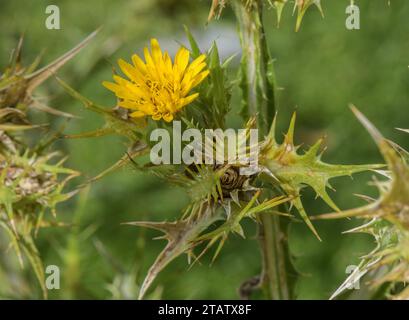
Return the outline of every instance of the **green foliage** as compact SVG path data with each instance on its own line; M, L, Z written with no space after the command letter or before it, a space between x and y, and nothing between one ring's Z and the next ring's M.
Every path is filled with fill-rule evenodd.
M225 62L221 62L217 46L215 41L207 53L207 63L210 73L208 78L204 80L199 89L199 97L194 104L194 110L190 111L185 109L184 112L185 113L184 117L188 119L192 119L193 122L200 122L201 126L207 128L225 128L225 118L230 109L231 88L232 84L228 81L227 74L228 67L233 57L228 58ZM197 43L188 29L185 27L186 34L190 44L192 57L194 59L198 57L201 53Z
M266 173L270 176L272 181L278 184L289 196L293 197L292 203L296 208L305 222L318 239L320 239L319 235L310 221L301 200L300 193L301 189L305 186L310 186L315 192L317 196L321 198L334 210L339 211L339 209L327 193L327 188L330 187L329 180L336 177L345 176L350 176L355 173L380 168L384 165L331 165L322 161L319 151L322 140L319 140L303 154L299 155L296 151L300 148L294 144L294 133L296 114L294 113L291 120L289 128L282 144L278 144L275 137L275 120L272 126L268 137L261 152L261 164L267 168Z
M97 32L94 32L74 48L43 68L36 70L40 60L39 56L28 68L23 66L21 61L23 40L21 37L17 47L12 56L10 64L0 78L0 225L8 234L10 243L14 248L20 263L23 268L23 252L27 258L38 280L44 297L48 297L45 285L44 266L34 240L39 228L60 225L55 219L56 215L56 205L69 199L77 192L63 192L67 182L80 174L75 171L64 167L65 157L56 162L51 161L57 157L61 158L60 153L45 150L47 146L55 140L56 136L50 138L40 139L30 146L21 131L43 127L30 123L28 112L30 108L55 115L72 118L72 115L59 111L41 103L33 97L33 91L88 44ZM47 219L50 212L54 215L54 219Z
M232 5L238 4L246 8L250 11L252 6L260 6L267 5L276 10L277 18L277 26L279 26L281 21L283 10L287 3L291 2L287 0L213 0L208 17L208 22L214 17L219 18L224 8L227 4L232 3ZM321 0L295 0L294 2L293 13L297 12L296 24L295 29L297 32L299 30L304 16L308 9L312 6L316 6L320 12L323 17L324 15L321 4Z
M114 134L127 137L131 141L138 141L140 136L138 133L138 128L146 126L145 121L139 121L129 117L125 109L119 107L111 108L111 109L100 106L94 103L71 87L61 79L57 78L58 81L69 94L74 98L80 101L86 109L102 115L105 119L105 123L103 127L94 131L80 134L70 135L66 135L66 138L79 138L100 137L105 135Z
M345 286L356 281L370 271L375 272L371 279L372 287L379 288L382 284L387 284L386 296L397 299L409 299L409 288L398 290L398 284L406 283L409 279L407 275L409 264L408 246L409 234L409 167L404 155L406 151L398 146L398 150L393 149L394 144L384 138L376 128L363 114L353 107L354 113L374 139L388 166L388 170L385 174L389 179L385 181L373 181L380 192L379 198L365 206L337 213L322 215L317 218L331 219L335 218L356 217L367 220L365 224L352 230L354 232L362 232L371 234L376 239L376 248L363 258L358 268L335 293L333 297L343 292ZM386 272L380 268L386 268Z
M292 280L286 288L284 277L260 280L250 288L248 297L260 297L252 294L268 281L271 286L282 286L282 292L277 297L264 290L265 297L294 298L294 283L300 298L327 298L327 293L344 274L344 263L355 263L355 256L367 242L365 237L337 236L339 230L354 223L355 219L319 225L318 231L325 241L318 243L304 227L299 228L286 203L295 207L311 227L309 214L323 211L328 204L333 210L357 205L351 194L366 188L360 180L333 179L339 193L328 195L329 179L368 169L393 178L385 181L373 180L381 194L365 207L333 213L325 217L354 216L365 219L365 225L350 231L369 233L375 237L377 247L363 258L357 272L370 281L372 295L363 298L387 297L406 298L408 293L401 290L407 264L406 206L406 184L407 152L403 150L405 139L399 136L396 143L384 141L395 164L384 171L375 166L351 166L329 165L320 159L318 136L328 133L328 162L361 163L377 162L376 155L359 130L349 124L350 116L342 109L351 99L371 108L364 111L374 119L406 128L407 114L400 109L406 102L403 90L407 75L407 47L399 36L406 31L407 2L358 4L368 13L363 19L377 20L377 24L353 34L343 29L345 3L332 1L325 10L328 19L322 22L312 8L316 5L322 14L320 1L234 1L244 5L250 17L255 4L264 8L262 20L256 13L253 21L260 38L247 42L257 53L255 60L243 54L240 77L234 76L238 67L232 57L224 59L224 32L233 26L227 9L221 22L214 22L204 32L221 38L206 52L211 74L199 88L200 98L179 114L185 128L212 128L242 125L236 120L241 98L244 122L258 115L264 170L247 179L237 178L237 166L155 166L146 161L150 146L147 138L151 130L159 126L171 131L168 124L131 120L126 111L111 103L100 84L111 70L104 58L138 52L140 43L150 37L180 39L180 24L186 23L199 35L207 12L208 1L198 4L188 0L138 0L124 10L123 4L102 0L95 6L95 1L62 5L67 27L57 32L44 32L43 13L30 4L20 12L23 18L12 23L6 17L1 22L6 47L13 40L16 28L30 29L26 36L31 48L41 48L53 42L46 54L52 56L83 30L92 30L104 20L104 32L100 42L75 60L71 68L59 71L60 83L70 95L58 94L58 89L50 82L40 88L55 99L52 104L72 109L77 101L85 105L74 112L82 117L70 122L70 134L54 136L70 138L99 137L99 139L65 139L56 145L70 155L69 166L85 172L86 184L94 182L91 193L82 197L81 220L74 211L72 199L59 209L58 221L47 212L59 202L67 200L62 190L25 197L38 208L46 208L44 215L24 212L30 222L10 223L23 204L14 187L1 187L1 223L7 237L0 233L0 294L5 297L37 297L26 271L14 267L6 249L9 244L27 253L40 282L44 285L43 264L61 262L64 266L62 290L50 294L56 298L135 298L139 297L152 298L232 298L241 280L269 270L269 266L262 267L251 236L245 241L231 235L251 235L256 221L260 238L262 225L279 245L272 256L278 264L290 258L300 272L286 269ZM74 118L70 114L51 108L26 90L29 76L35 72L37 61L22 71L11 64L0 80L0 134L0 153L27 170L23 175L52 176L61 186L70 174L57 159L39 160L50 154L45 147L54 141L54 137L37 142L36 129L43 133L49 122L44 112ZM300 154L289 132L281 144L266 134L276 112L280 97L280 117L291 113L294 105L298 105L297 140L313 146ZM154 260L160 244L144 241L151 235L142 228L135 229L118 226L122 221L142 220L130 224L162 230L168 243L145 276L145 263ZM196 264L211 247L215 247L214 257L220 257L212 269ZM186 27L192 57L197 57L205 47L202 36L197 42ZM174 279L183 262L175 259L184 253L192 260L190 272ZM296 28L304 21L301 33L294 35L292 23L285 21L293 2ZM235 2L214 0L210 16L219 16L222 8ZM74 224L72 228L42 228L36 238L37 220L42 220L41 226L63 226L65 221ZM30 238L15 237L15 230L31 225ZM305 185L311 187L325 202L313 202ZM80 19L74 12L79 9L94 12L88 19ZM3 12L10 17L17 5L5 2ZM257 72L250 76L246 67L252 62ZM274 251L260 243L262 254L269 254ZM281 30L275 30L273 20L276 13ZM32 171L31 162L47 164ZM8 279L18 279L18 293ZM388 271L383 277L377 272L385 265ZM4 176L11 170L9 166L0 170ZM28 51L28 57L35 59L36 51ZM350 282L346 282L336 294L342 293ZM278 89L273 67L278 68ZM151 288L159 272L158 287ZM278 133L285 123L277 120ZM126 168L108 178L107 173ZM395 165L399 168L395 176L390 175ZM27 144L34 143L26 155ZM249 111L251 97L255 103ZM389 124L382 130L393 130ZM52 76L57 70L42 75ZM52 119L51 128L59 121ZM227 185L233 176L235 183Z

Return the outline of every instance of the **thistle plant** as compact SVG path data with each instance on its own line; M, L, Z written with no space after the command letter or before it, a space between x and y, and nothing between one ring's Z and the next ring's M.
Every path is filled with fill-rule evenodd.
M409 300L409 291L406 285L409 273L408 253L409 174L408 152L400 146L385 138L367 118L354 107L354 112L359 120L372 136L385 160L388 170L380 172L386 180L381 181L374 177L373 185L379 190L379 199L367 198L370 203L365 206L337 213L327 214L319 216L316 218L327 219L354 217L365 220L362 225L351 230L348 232L361 232L371 234L376 242L376 247L368 254L363 257L358 267L345 281L332 296L334 298L344 292L347 287L353 285L363 277L369 288L368 299L377 295L395 299Z
M282 139L276 123L285 122L279 98L273 55L267 45L266 34L274 27L265 21L264 12L269 9L277 11L277 26L283 21L284 8L293 3L296 17L295 30L299 31L303 19L309 10L315 7L323 15L321 0L212 0L207 21L222 19L224 8L230 8L235 16L241 47L240 65L234 74L234 56L221 59L216 41L208 48L201 48L189 28L185 27L188 46L181 45L174 56L162 48L156 38L152 38L141 56L131 53L113 66L113 82L104 81L100 85L111 91L117 102L113 105L101 105L80 93L82 88L75 88L56 75L60 85L86 108L102 117L105 123L98 129L73 134L51 133L46 130L48 125L33 123L29 111L33 109L67 118L75 116L47 106L33 94L34 90L90 42L95 32L73 49L47 66L37 70L39 59L26 68L21 65L21 40L0 81L0 223L23 264L23 252L30 262L46 297L47 291L44 285L44 267L35 243L37 232L42 227L62 225L56 217L56 205L69 199L79 190L119 168L128 167L140 173L157 177L169 188L179 187L190 199L182 212L164 221L144 220L124 221L118 232L129 226L154 229L166 243L140 282L131 286L131 292L121 284L129 279L134 282L136 275L120 263L112 267L118 271L109 287L113 297L154 298L160 296L160 289L151 290L159 274L178 257L187 254L189 269L209 254L214 268L227 240L234 235L245 239L250 236L243 221L248 220L256 225L260 255L259 274L236 285L241 299L259 298L281 300L296 298L294 279L298 276L289 247L288 225L292 222L302 222L315 240L321 243L320 231L315 225L316 220L351 218L363 221L363 225L348 231L370 233L374 238L377 246L362 258L359 266L331 296L347 297L345 289L364 278L368 298L409 299L409 290L406 284L409 280L409 182L408 151L384 137L357 108L352 107L353 113L372 136L387 164L329 164L324 159L323 139L319 139L310 146L302 147L302 141L295 141L296 112L292 116ZM106 135L118 135L125 141L125 149L121 158L109 168L79 185L69 192L64 191L68 182L80 173L64 166L65 157L50 147L57 138L98 138ZM377 199L361 196L370 203L362 207L342 210L330 196L331 182L336 178L354 175L363 172L374 173L372 184L380 191ZM305 189L311 189L331 212L318 215L307 210ZM240 114L241 120L239 134L232 137L226 133L233 131L227 124L232 113ZM112 259L102 243L93 239L97 249L109 263ZM24 135L27 130L47 131L44 138ZM80 247L74 236L81 230L76 226L71 229L75 251ZM235 92L239 92L239 100L232 99Z
M121 59L117 62L126 79L114 72L114 83L104 82L104 86L115 94L118 103L113 107L99 106L59 79L60 83L87 108L103 115L106 121L103 127L95 131L71 135L75 138L117 134L127 138L128 146L124 156L113 166L88 182L92 182L119 167L129 164L139 171L155 175L168 184L182 187L190 197L190 203L182 213L171 221L134 221L125 224L154 229L162 232L167 244L151 266L140 288L139 299L143 298L159 273L178 256L186 253L191 266L213 247L213 262L220 253L227 238L233 233L245 238L246 233L242 226L243 219L252 219L258 226L262 262L259 276L243 282L239 292L243 298L248 298L259 289L267 299L294 299L294 287L289 278L289 273L294 272L288 247L287 224L292 219L301 218L317 239L321 240L319 235L303 205L302 194L303 187L310 187L335 213L324 217L337 217L362 215L369 210L376 210L377 221L384 215L389 224L394 224L402 212L392 214L389 210L406 210L407 194L390 190L380 183L381 189L389 194L368 207L342 212L328 194L331 179L366 171L382 172L383 164L339 165L328 164L322 160L321 138L304 152L300 152L294 141L296 113L291 119L288 131L280 143L276 137L278 102L273 59L266 44L263 8L267 6L276 9L280 21L283 7L288 1L232 0L212 2L209 18L219 17L223 8L231 5L236 16L243 51L238 79L230 79L227 70L232 58L221 61L216 43L203 52L187 27L185 29L190 48L181 47L173 58L161 49L157 39L151 39L151 50L144 48L144 59L134 54L131 64ZM174 138L174 121L178 121L181 130L196 129L205 135L206 128L226 130L226 119L231 108L240 111L230 101L232 90L237 85L241 90L241 114L243 118L244 135L235 142L237 149L244 148L246 157L259 156L256 170L239 159L224 157L224 162L217 161L218 147L226 142L226 137L213 136L214 147L194 153L198 163L177 163L177 153L173 153L173 163L163 163L145 159L157 146L151 141L153 129L161 128ZM377 250L363 260L362 269L374 266L374 259L383 258L376 263L394 263L398 266L379 281L404 282L407 278L406 257L402 248L406 242L406 233L400 229L393 231L394 246ZM296 31L308 8L314 5L322 12L320 0L310 1L295 1L294 9L297 13ZM181 145L177 146L174 140L169 138L170 150L179 150L190 145L185 141L179 141ZM248 146L250 134L256 128L260 134L256 144ZM398 158L396 151L389 147L387 162L391 165L391 157ZM384 223L375 235L383 244ZM392 205L384 203L397 196L405 198ZM372 230L367 223L362 230Z
M17 47L13 52L10 63L0 77L0 225L7 233L9 240L9 246L13 248L22 267L24 263L23 256L27 258L40 284L44 297L47 297L43 263L35 243L35 238L40 228L62 225L56 219L56 207L58 203L66 201L74 195L76 191L64 192L65 186L70 180L79 175L77 171L64 167L65 158L59 151L50 150L49 146L58 138L58 134L54 134L45 129L48 124L35 124L31 122L29 111L32 109L72 119L72 115L50 107L43 103L41 98L34 96L35 89L78 53L92 38L96 34L92 34L77 46L45 67L37 69L40 62L40 56L28 67L22 65L22 55L23 37L19 42ZM29 130L42 130L43 137L39 136L33 139L23 133Z

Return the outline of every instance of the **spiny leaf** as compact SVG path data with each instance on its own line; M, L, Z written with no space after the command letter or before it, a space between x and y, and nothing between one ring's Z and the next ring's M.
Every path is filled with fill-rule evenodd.
M361 279L365 276L365 284L369 285L369 291L379 288L384 283L393 284L386 287L385 297L395 299L408 299L408 293L406 289L394 292L393 294L390 293L394 283L404 283L408 281L407 270L409 270L409 262L407 254L409 239L409 234L396 227L392 224L381 218L375 217L370 221L359 227L353 229L349 232L362 232L371 234L375 238L376 246L370 253L363 256L358 266L354 271L341 285L333 294L330 299L334 299L345 291L349 287Z
M200 56L200 50L198 45L192 34L189 29L185 24L184 26L185 32L189 42L191 49L192 58L195 59Z
M23 112L20 110L13 108L3 108L1 109L0 110L0 119L6 118L6 117L15 115L21 117L21 118L25 116L24 112Z
M67 62L70 60L86 46L88 45L91 40L95 37L99 30L99 29L93 32L75 47L48 65L40 69L35 72L24 77L26 81L28 81L27 89L27 93L31 94L33 90L48 78L52 75Z
M273 0L273 1L274 2L269 4L274 7L276 9L277 17L277 27L279 27L281 22L282 13L287 1L288 0ZM271 3L271 0L269 0L270 1Z
M142 156L147 152L149 151L146 145L142 143L135 143L135 145L129 148L127 152L122 156L120 160L119 160L111 166L96 176L88 180L82 187L98 180L110 173L121 168L130 163L135 163L134 160L136 158Z
M56 76L56 79L63 88L74 98L82 103L83 103L84 107L92 111L103 114L110 114L109 110L105 109L105 108L94 103L90 100L82 95L77 91L60 78Z
M198 240L206 240L216 238L218 238L223 235L233 231L240 234L244 237L240 224L241 220L245 217L250 209L254 204L259 196L261 191L257 191L252 198L243 209L236 211L236 213L230 215L224 224L219 227L215 230L203 235L198 238Z
M211 8L210 8L207 20L207 22L210 22L214 17L219 18L224 7L225 7L226 3L229 0L212 0Z
M10 238L11 242L11 243L13 246L19 262L21 267L23 267L23 261L19 243L19 241L14 230L9 226L7 222L0 220L0 226L4 228L2 229L5 229Z
M320 12L322 16L324 16L323 11L321 5L321 0L295 0L294 11L294 13L296 9L297 11L296 31L298 31L301 25L301 23L305 14L307 10L310 6L315 5L318 9Z
M358 227L347 232L361 232L368 233L374 236L376 244L376 248L362 258L357 270L349 277L345 281L332 296L331 299L342 293L352 281L356 281L355 274L360 278L372 270L376 276L369 276L371 288L378 288L383 284L391 284L386 289L385 295L389 298L396 299L409 299L409 290L405 289L391 293L392 284L400 283L407 283L409 279L408 275L409 265L409 253L408 249L409 239L409 167L404 157L392 142L384 138L377 128L355 107L350 107L358 119L368 131L376 143L388 166L390 172L387 176L388 180L381 182L375 180L375 184L379 190L379 198L374 200L367 205L349 210L316 216L317 219L330 219L352 217L371 220Z
M13 124L3 123L5 124L0 124L0 130L5 131L21 131L34 129L42 127L44 127L44 125L23 125Z
M68 118L78 118L78 117L69 113L64 112L50 107L38 101L34 101L33 105L32 103L32 108L41 111L58 116L60 116Z
M217 201L222 195L220 188L220 177L224 174L224 169L220 169L215 171L208 166L203 166L197 165L196 168L197 172L190 172L191 179L188 179L186 184L183 185L188 192L194 202L205 200L212 200Z
M227 218L225 222L219 227L212 231L201 236L197 238L197 241L210 240L210 242L199 256L199 257L203 255L213 244L220 240L219 245L212 260L214 261L217 256L220 252L229 234L232 232L239 234L243 238L245 238L244 232L240 224L242 220L246 217L255 218L257 214L264 212L283 203L287 202L290 198L283 196L276 197L255 206L254 206L262 190L258 190L244 208L234 210Z
M67 139L74 139L91 138L100 137L108 135L115 133L115 130L111 128L104 128L106 127L98 129L95 130L77 134L65 134L63 137Z
M35 273L43 293L44 298L47 298L47 289L45 286L45 282L44 267L41 259L39 255L39 253L31 236L27 235L24 239L23 244L22 242L22 247Z
M85 108L97 113L103 115L105 119L105 123L103 127L94 131L72 135L66 135L67 138L80 138L97 137L107 135L113 133L127 137L133 142L139 140L139 136L136 132L145 126L144 121L139 119L127 119L123 118L117 113L115 109L111 109L103 107L95 103L81 94L61 79L56 77L57 80L70 95L81 102Z
M384 157L391 174L391 179L387 184L385 188L379 182L377 185L380 190L380 197L375 201L365 206L344 211L317 216L317 219L332 219L350 217L360 217L364 218L377 217L381 217L390 221L398 224L409 230L409 221L407 209L409 206L409 167L405 161L394 149L378 130L359 110L352 106L352 110L359 120L368 131L377 144L380 151Z
M261 155L261 164L274 179L279 181L279 186L289 195L293 197L292 203L296 208L305 222L315 235L319 238L317 233L304 209L300 196L300 192L303 186L307 185L314 189L315 193L327 203L333 210L340 211L326 191L329 186L329 180L336 177L345 176L350 176L354 173L369 170L373 170L381 167L384 165L332 165L321 161L321 154L318 153L322 140L318 141L303 154L298 154L297 151L299 147L294 145L294 132L296 115L293 114L289 127L282 144L278 144L275 137L275 119L268 137L262 146Z
M168 243L161 253L159 254L154 263L150 268L147 275L144 280L139 293L139 299L143 299L147 290L148 290L160 271L164 268L173 260L181 254L189 252L196 244L196 238L213 223L221 217L214 213L213 209L209 206L202 207L203 211L201 214L195 214L196 218L179 221L173 223L135 222L128 223L128 224L158 229L166 234L161 238L167 239Z

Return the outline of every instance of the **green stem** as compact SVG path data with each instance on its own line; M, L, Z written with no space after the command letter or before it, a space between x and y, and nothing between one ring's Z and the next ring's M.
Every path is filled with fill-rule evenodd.
M260 137L264 137L267 133L274 116L276 108L276 89L273 66L273 61L270 56L266 42L262 18L263 4L261 0L246 1L240 0L233 0L232 4L238 21L242 48L243 52L241 66L242 81L241 86L243 97L243 116L248 117L256 117ZM270 213L265 213L260 215L259 236L262 258L263 269L261 277L261 284L267 298L276 300L289 299L288 277L287 273L288 251L285 233L282 228L281 218Z
M270 56L266 42L262 19L262 1L258 0L254 0L250 2L241 0L234 0L232 3L238 21L242 48L242 54L241 71L242 81L241 86L243 94L243 108L242 112L246 116L256 117L258 129L261 137L267 134L269 126L274 118L276 102L276 94L273 65L273 61Z
M268 213L261 214L261 223L259 226L259 238L263 260L263 267L262 282L267 298L275 300L285 300L289 299L289 291L287 282L285 250L286 248L284 241L285 239L283 234L280 229L280 217L272 215Z

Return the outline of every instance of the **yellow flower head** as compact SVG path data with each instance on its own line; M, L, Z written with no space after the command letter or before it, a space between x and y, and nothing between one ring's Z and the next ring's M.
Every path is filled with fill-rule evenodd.
M137 118L147 116L151 116L153 120L158 120L163 119L168 122L172 121L175 113L198 97L198 93L188 95L191 90L207 77L209 70L202 70L206 68L205 55L201 55L197 58L189 65L189 52L186 48L182 47L178 50L173 63L169 55L166 51L163 54L157 39L151 39L151 54L146 46L144 52L145 62L136 54L132 56L133 65L128 63L121 59L117 62L123 72L130 80L125 79L116 75L112 76L116 83L107 82L103 82L104 86L115 93L119 100L119 106L129 109L133 111L129 116Z

